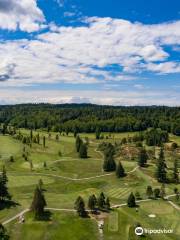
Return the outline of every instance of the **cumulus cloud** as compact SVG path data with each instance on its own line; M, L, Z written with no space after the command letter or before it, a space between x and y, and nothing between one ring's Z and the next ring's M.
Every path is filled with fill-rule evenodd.
M13 86L46 83L57 83L61 82L70 83L79 83L83 84L90 83L102 83L118 81L135 80L134 73L138 72L148 71L157 74L167 74L180 72L180 62L169 61L170 55L166 50L165 46L176 46L176 49L180 44L180 21L160 24L147 25L139 23L134 23L122 19L102 18L95 17L84 19L85 25L76 27L57 26L51 23L49 31L45 33L36 35L35 39L29 40L26 39L0 42L0 55L3 60L0 64L0 72L1 78L8 81L1 81L1 85L9 85ZM13 71L7 70L13 66ZM29 0L35 3L37 3L33 0ZM116 66L114 69L110 67ZM28 2L24 0L21 2Z
M40 29L44 27L45 18L42 11L41 10L37 5L37 0L1 0L0 3L0 28L3 29L11 30L16 31L14 30L20 29L21 31L30 32L38 31Z

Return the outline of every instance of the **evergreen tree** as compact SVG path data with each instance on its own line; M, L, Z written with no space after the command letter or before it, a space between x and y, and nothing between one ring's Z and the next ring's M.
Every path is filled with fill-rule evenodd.
M156 176L158 181L161 182L165 182L167 181L166 174L166 165L165 161L163 148L161 148L158 160L157 161L157 167Z
M125 171L121 163L122 162L119 162L117 167L116 170L116 176L119 178L126 176Z
M14 157L12 156L10 156L10 162L14 162Z
M134 193L133 195L132 191L128 198L127 203L128 207L132 207L131 208L136 206L136 203Z
M173 179L174 183L179 183L179 176L178 165L178 161L176 158L174 161L173 174Z
M80 137L79 136L78 134L76 137L76 151L79 152L81 144L82 144L82 141Z
M151 186L147 186L146 193L146 194L148 198L152 198L153 196L153 191Z
M73 130L74 136L75 139L78 133L78 128L75 126Z
M110 200L107 196L105 203L106 209L109 210L110 208Z
M154 191L154 196L155 198L159 198L160 196L160 189L159 188L155 188Z
M164 182L161 186L160 192L160 196L163 200L164 199L166 194L165 189L165 185Z
M177 194L178 192L178 188L175 187L174 189L174 193Z
M116 169L116 164L114 158L114 146L111 144L109 144L105 150L104 153L104 162L103 167L104 171L115 171Z
M145 136L146 144L150 146L161 146L162 143L168 142L168 132L166 131L164 131L160 129L153 128L153 129L148 130L145 134Z
M96 134L96 138L97 140L100 139L101 131L100 133L100 128L98 126L96 129L95 136Z
M2 129L2 133L4 136L7 132L7 125L5 124L4 123Z
M4 226L0 223L0 240L9 240L10 237L8 236L7 231Z
M47 204L46 205L46 201L44 197L43 193L39 187L37 186L35 190L33 200L30 208L31 210L32 212L33 210L36 219L41 219L43 217L44 213L44 209Z
M31 159L29 162L30 166L30 170L33 171L33 163Z
M33 132L31 128L30 133L30 139L32 143L33 136Z
M136 200L140 200L141 198L140 194L137 190L135 193L135 196Z
M116 169L116 164L114 160L113 156L107 155L105 155L105 158L103 166L104 171L108 171L107 172L111 171L115 171Z
M85 204L83 198L80 196L79 196L76 201L75 204L75 209L76 209L79 216L81 217L85 217L87 214L85 208Z
M56 134L56 141L59 141L59 136L60 135Z
M45 168L47 168L47 165L46 161L44 161L43 166Z
M43 145L44 149L46 145L46 139L44 135L43 137Z
M0 175L0 199L1 201L10 200L11 198L10 194L9 194L7 185L8 179L6 174L6 170L4 166L3 165L2 173Z
M38 186L41 191L44 191L43 186L44 185L42 179L39 179L39 181Z
M87 158L87 145L85 143L81 143L79 151L79 157L82 158Z
M103 192L102 191L97 201L98 206L101 210L102 209L105 207L105 202L106 204L105 199L105 197Z
M178 201L180 197L180 194L178 188L174 188L174 192L176 195L176 200Z
M127 143L127 139L126 138L122 138L121 143L122 144L126 144Z
M96 197L94 194L90 196L88 202L88 207L91 211L95 210L95 205L96 207L97 201Z
M139 151L138 161L138 165L141 167L145 167L146 164L148 159L148 156L146 151L145 148L141 148L140 153Z

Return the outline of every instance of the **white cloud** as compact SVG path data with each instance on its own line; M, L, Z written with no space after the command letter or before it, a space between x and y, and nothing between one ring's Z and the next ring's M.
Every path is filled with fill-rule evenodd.
M175 62L166 62L157 64L151 63L147 64L147 68L148 70L160 73L168 74L169 73L180 73L180 64Z
M47 102L56 104L61 103L84 103L84 102L88 103L110 105L164 105L173 106L177 105L180 101L180 96L174 91L169 91L171 90L165 91L152 90L134 91L114 91L110 90L106 91L100 91L94 90L90 91L86 90L67 91L49 90L41 90L43 91L35 90L29 90L7 89L9 90L4 89L0 89L0 104L7 104L27 103L31 102L36 103L41 102Z
M45 27L44 23L45 19L43 13L39 7L37 5L37 0L1 0L0 3L0 28L3 29L13 30L14 31L18 29L18 28L22 31L29 32L33 32Z
M0 86L18 86L34 84L67 82L65 83L104 83L110 81L134 80L132 73L137 72L148 71L160 74L180 72L180 62L170 61L170 53L166 52L165 45L176 46L180 46L180 21L169 23L149 25L145 25L140 23L132 23L123 19L101 18L85 18L86 25L79 27L59 27L54 24L50 24L50 30L45 33L36 35L36 39L28 40L20 40L0 42L0 55L2 60L0 63ZM115 64L120 69L112 70L106 69ZM36 3L34 0L27 1L23 0L23 3L32 1Z

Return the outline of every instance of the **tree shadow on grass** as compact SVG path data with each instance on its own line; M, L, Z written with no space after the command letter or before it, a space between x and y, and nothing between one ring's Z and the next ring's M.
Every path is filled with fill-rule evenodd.
M36 220L44 221L48 221L52 220L52 212L51 212L47 210L45 211L44 211L43 215L37 218L39 219Z
M20 204L11 200L8 200L4 201L0 201L0 210L7 209L18 206L20 206Z

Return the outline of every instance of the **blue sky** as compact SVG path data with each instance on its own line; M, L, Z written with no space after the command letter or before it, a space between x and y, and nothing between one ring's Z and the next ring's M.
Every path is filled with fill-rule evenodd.
M27 102L47 102L54 103L75 102L80 103L84 102L100 104L127 105L168 105L172 106L179 105L180 99L180 0L153 0L149 1L137 0L40 0L22 0L18 2L14 0L0 0L0 53L1 57L0 68L0 104L11 104Z

